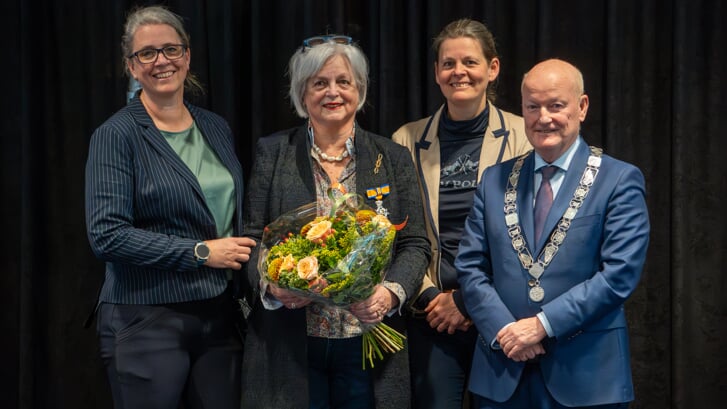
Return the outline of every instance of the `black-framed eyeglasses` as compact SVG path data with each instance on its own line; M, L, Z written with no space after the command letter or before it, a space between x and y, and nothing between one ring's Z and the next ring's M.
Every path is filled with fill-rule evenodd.
M127 58L131 58L135 57L139 63L148 64L156 62L158 58L159 53L163 53L167 60L177 60L185 55L187 48L186 44L172 44L159 48L146 48L135 52L127 56Z
M346 45L350 45L353 41L352 37L343 35L324 35L322 36L316 36L305 39L302 44L301 48L301 52L304 52L306 48L310 48L329 42Z

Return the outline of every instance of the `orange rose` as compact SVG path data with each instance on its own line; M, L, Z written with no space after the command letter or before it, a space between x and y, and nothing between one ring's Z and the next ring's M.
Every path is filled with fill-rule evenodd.
M295 261L294 257L290 254L289 254L284 257L280 266L280 271L290 271L294 269L295 267Z
M327 237L333 234L332 228L332 223L328 220L322 220L322 221L312 224L310 228L306 234L306 239L319 244L323 243Z
M314 256L309 256L300 260L297 265L298 276L301 278L309 281L314 279L318 276L318 272L319 266L317 258Z

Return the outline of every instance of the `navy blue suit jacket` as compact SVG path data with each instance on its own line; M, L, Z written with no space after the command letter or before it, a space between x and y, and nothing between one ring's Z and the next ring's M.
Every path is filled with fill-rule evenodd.
M560 403L566 406L588 406L631 401L633 397L627 324L623 304L637 286L645 259L649 236L649 226L643 176L636 167L603 154L599 174L572 223L563 244L541 277L541 285L545 291L545 299L537 304L528 298L528 273L522 266L513 247L505 220L504 203L505 190L514 159L487 169L477 190L472 210L467 220L455 265L467 310L480 335L476 346L472 369L470 391L502 403L512 395L518 384L524 365L507 358L502 351L491 347L491 342L506 324L544 312L555 335L542 341L547 353L540 358L540 369L549 392ZM543 238L534 244L533 207L533 189L534 155L530 154L524 162L517 189L517 203L523 234L533 258L537 256L571 200L584 170L589 154L588 145L580 143L545 222Z
M91 139L86 168L86 218L88 238L95 255L106 263L106 275L99 302L134 304L155 304L179 302L211 298L223 292L227 285L226 270L198 267L192 251L198 241L217 238L216 224L196 177L159 132L137 96L96 130ZM206 141L232 176L235 187L236 213L233 219L233 235L239 236L242 231L243 176L241 167L234 151L231 129L223 118L206 110L185 103Z

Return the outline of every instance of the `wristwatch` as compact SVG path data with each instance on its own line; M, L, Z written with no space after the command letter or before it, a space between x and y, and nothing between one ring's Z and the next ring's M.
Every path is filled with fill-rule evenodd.
M202 266L206 263L208 259L210 254L210 249L204 242L200 242L195 245L194 250L194 255L198 266Z

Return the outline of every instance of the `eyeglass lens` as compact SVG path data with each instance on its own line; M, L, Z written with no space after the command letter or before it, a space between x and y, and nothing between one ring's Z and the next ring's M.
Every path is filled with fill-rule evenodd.
M352 43L352 38L347 36L337 35L332 36L317 36L309 38L303 41L303 45L307 47L312 47L317 46L329 41L334 43L348 45Z
M135 52L134 54L141 63L151 63L156 61L160 52L164 54L165 58L169 60L175 60L181 58L185 54L186 48L184 45L169 45L163 48L155 49L145 49Z

